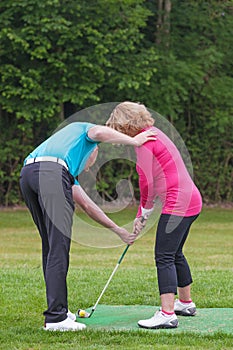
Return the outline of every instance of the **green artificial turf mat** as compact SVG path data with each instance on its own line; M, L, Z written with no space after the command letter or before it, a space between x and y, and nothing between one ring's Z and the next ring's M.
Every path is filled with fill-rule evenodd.
M137 321L141 319L146 319L152 317L155 311L159 309L158 307L141 305L119 305L115 306L105 305L98 305L95 311L90 318L77 318L77 321L86 324L88 328L110 330L130 330L135 331L140 330L154 332L170 332L174 333L185 332L192 332L204 334L209 334L217 332L224 332L229 334L233 334L233 308L216 308L198 309L196 316L190 317L178 316L179 324L178 328L172 329L147 330L138 327ZM92 309L86 309L89 313Z

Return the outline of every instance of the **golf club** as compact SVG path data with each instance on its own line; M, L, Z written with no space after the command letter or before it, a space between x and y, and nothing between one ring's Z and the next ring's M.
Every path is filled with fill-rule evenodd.
M130 245L128 244L124 250L115 267L112 273L107 282L100 295L95 304L91 310L90 314L86 311L81 309L79 309L76 315L80 318L90 318L94 312L99 302L107 288L117 270L123 259ZM146 220L144 219L146 218L142 217L141 222L142 223Z

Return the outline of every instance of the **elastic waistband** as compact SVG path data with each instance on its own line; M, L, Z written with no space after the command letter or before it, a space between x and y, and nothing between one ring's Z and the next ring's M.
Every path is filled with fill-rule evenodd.
M65 161L59 158L54 157L50 156L44 156L42 157L30 158L26 160L25 165L26 165L38 162L54 162L59 164L63 166L68 170L69 170L67 165Z

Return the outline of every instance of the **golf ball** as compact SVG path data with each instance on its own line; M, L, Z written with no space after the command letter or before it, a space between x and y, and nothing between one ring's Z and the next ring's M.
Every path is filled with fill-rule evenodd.
M78 312L79 317L84 318L86 313L85 314L85 310L80 309Z

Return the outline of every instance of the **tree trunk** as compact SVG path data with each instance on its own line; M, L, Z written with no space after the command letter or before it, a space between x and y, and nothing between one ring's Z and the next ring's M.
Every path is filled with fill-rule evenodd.
M158 46L161 42L161 36L162 20L162 12L163 4L163 0L158 0L158 15L156 27L157 28L156 35L156 43Z
M156 35L156 44L158 45L163 44L164 47L169 47L170 35L170 15L172 7L172 5L171 0L158 0L158 15L156 27L157 28Z

